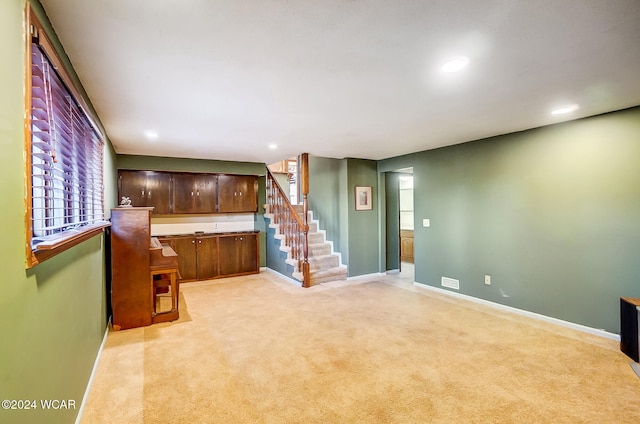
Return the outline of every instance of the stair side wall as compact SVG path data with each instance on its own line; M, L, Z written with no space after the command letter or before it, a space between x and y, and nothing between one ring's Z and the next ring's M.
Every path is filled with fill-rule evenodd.
M276 271L281 274L291 276L294 268L285 262L288 256L287 252L280 250L281 243L280 240L275 237L276 233L276 229L269 226L270 219L265 216L266 226L266 266L271 269Z

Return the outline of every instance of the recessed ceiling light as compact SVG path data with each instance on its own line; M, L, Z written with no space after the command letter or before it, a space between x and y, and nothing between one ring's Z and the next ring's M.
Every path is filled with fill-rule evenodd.
M277 145L275 144L271 144L267 147L272 150L273 150L277 149Z
M456 57L450 59L442 65L441 70L442 72L449 73L457 72L461 70L467 66L470 60L466 57Z
M557 115L570 113L575 111L579 109L579 106L576 104L570 104L572 105L567 105L560 107L557 108L551 111L552 116L553 115Z
M149 140L157 140L158 138L158 134L156 131L150 130L145 130L143 134Z

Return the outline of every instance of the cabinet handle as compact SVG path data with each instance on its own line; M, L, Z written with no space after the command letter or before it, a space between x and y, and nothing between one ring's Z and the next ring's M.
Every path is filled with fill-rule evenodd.
M141 197L144 197L145 193L145 192L143 189L141 192Z
M195 240L192 240L192 244L195 244Z
M148 197L151 198L151 191L148 191Z
M203 242L200 240L198 240L198 243L200 244Z
M194 193L192 190L191 195L193 198Z
M199 196L200 195L198 190L197 192L197 196Z

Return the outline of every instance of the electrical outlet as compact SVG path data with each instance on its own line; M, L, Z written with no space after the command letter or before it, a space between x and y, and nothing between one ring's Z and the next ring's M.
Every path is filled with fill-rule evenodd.
M485 275L484 280L485 285L491 285L491 276L489 275Z
M219 227L219 225L216 221L214 224L214 229L216 229L216 231Z

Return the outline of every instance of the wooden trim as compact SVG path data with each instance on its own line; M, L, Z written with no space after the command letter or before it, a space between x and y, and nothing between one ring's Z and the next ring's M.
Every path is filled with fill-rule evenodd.
M67 232L62 236L50 242L43 242L37 245L35 249L29 252L27 268L31 268L40 263L69 249L95 236L103 233L105 228L109 227L111 224L105 221L104 223L90 225L77 230Z
M25 164L24 185L25 213L24 217L25 235L25 244L26 264L28 269L36 265L39 261L32 255L31 240L33 236L31 224L32 210L32 194L30 189L31 185L31 172L32 166L30 150L31 146L31 96L32 92L31 55L31 32L30 32L32 13L30 3L26 2L24 13L25 30L25 82L24 103L25 107L24 114L24 140Z
M300 168L299 173L301 176L301 183L303 202L303 230L304 234L303 255L302 272L303 270L303 287L307 288L311 286L310 277L310 265L308 261L308 234L309 230L308 219L308 212L309 176L308 153L302 153L300 160Z
M309 175L308 168L309 170L308 159L308 153L303 153L301 156L301 166L299 172L301 176L301 184L302 194L304 195L309 193Z

